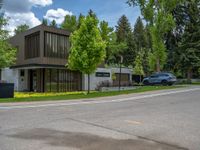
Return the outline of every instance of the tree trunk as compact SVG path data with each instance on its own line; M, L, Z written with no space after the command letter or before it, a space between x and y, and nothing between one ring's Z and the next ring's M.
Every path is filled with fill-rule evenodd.
M141 74L140 76L140 86L141 84Z
M187 73L187 78L188 82L190 82L192 77L192 68L190 68L192 67L188 68Z
M90 92L90 74L88 74L88 95Z
M157 59L156 64L156 71L159 72L161 71L160 66L160 61L161 60Z

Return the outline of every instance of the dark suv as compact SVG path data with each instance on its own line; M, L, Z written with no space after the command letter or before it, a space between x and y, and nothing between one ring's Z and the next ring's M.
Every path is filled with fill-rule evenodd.
M146 85L153 85L157 84L166 85L173 85L177 80L175 76L171 73L156 73L154 74L153 74L150 76L143 79L143 84Z

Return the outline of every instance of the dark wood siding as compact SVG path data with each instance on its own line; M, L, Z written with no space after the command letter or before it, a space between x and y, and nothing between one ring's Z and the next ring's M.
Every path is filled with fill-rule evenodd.
M45 32L44 37L44 55L45 57L60 58L67 59L68 54L69 50L69 40L68 36L64 35L58 34L47 32Z
M25 37L25 59L34 58L39 57L40 55L40 32L37 32L30 35L26 36Z

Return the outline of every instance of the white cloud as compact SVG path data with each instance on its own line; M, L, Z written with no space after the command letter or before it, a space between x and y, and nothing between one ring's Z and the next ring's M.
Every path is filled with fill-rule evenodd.
M32 4L36 4L35 5L44 7L48 5L50 5L54 2L51 0L29 0Z
M8 22L9 24L4 28L11 32L11 36L12 35L14 34L14 30L16 27L17 26L24 24L26 24L30 26L28 27L33 27L38 25L42 23L41 22L38 18L35 17L34 13L30 12L26 13L17 13L13 14L11 13L5 12L5 16L9 18L9 22ZM13 17L10 17L11 16Z
M57 24L61 24L63 22L66 15L72 15L72 12L65 10L64 10L60 8L59 8L56 10L52 9L48 10L45 16L44 17L44 18L50 20L48 21L52 21L55 20Z
M9 20L8 23L9 23L5 28L12 33L10 34L13 35L14 31L14 30L18 25L27 24L31 28L40 24L42 23L40 21L31 10L32 7L36 7L39 6L44 7L48 5L50 5L54 2L51 0L14 0L5 0L3 5L3 9L5 13L5 16L10 19Z

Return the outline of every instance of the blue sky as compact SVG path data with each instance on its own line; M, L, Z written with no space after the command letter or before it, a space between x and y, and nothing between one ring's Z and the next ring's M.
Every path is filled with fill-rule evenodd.
M6 13L6 16L10 18L10 23L8 27L11 31L18 25L27 23L30 27L33 27L40 24L42 19L45 18L49 20L50 21L54 18L56 18L58 22L61 22L66 14L72 14L77 16L81 13L85 15L90 10L88 9L92 9L97 15L100 20L104 20L108 22L110 26L115 27L119 18L124 14L127 16L132 26L133 27L136 20L140 13L139 9L137 7L133 8L134 7L129 7L126 3L127 0L4 0L4 5L3 7Z

